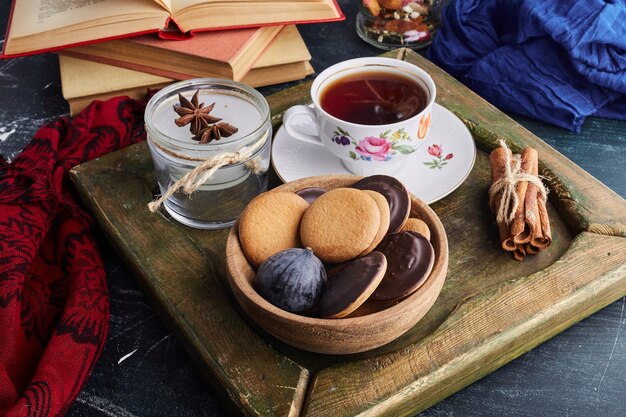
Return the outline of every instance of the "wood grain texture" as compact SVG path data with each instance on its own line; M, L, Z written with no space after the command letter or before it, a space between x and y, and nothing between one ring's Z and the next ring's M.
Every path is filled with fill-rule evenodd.
M399 351L367 360L321 370L315 379L303 414L312 416L335 416L376 415L395 416L410 415L416 410L424 409L503 365L621 296L624 290L623 279L626 273L626 239L615 237L606 237L584 232L576 238L571 248L558 262L541 272L502 283L466 300L458 306L439 329L421 342Z
M153 191L141 175L133 176L131 171L151 172L151 159L136 157L148 150L142 145L128 148L126 163L109 165L111 158L106 157L94 162L90 168L97 175L83 177L81 165L75 169L72 175L83 178L79 190L89 203L106 209L95 214L111 239L119 243L118 248L139 276L144 278L140 282L166 322L171 323L173 331L182 339L190 341L187 345L191 352L204 366L207 373L218 379L218 384L226 388L229 398L248 415L267 415L288 416L297 415L308 381L308 371L275 351L262 341L229 304L224 302L230 295L215 268L213 260L221 258L218 253L206 252L207 246L213 250L223 248L224 232L202 234L202 239L191 240L183 227L172 227L172 221L160 215L151 215L145 204L152 199ZM123 166L132 167L121 176L119 168ZM100 184L106 184L106 190L100 188Z
M142 209L152 197L155 181L147 148L144 143L77 167L71 176L105 232L132 266L163 316L207 373L213 376L244 415L318 415L406 415L421 410L483 376L626 293L626 259L624 233L626 202L557 152L444 73L410 51L396 51L390 55L410 60L431 71L439 89L438 101L468 121L479 149L474 169L463 185L448 197L432 205L447 231L450 253L448 276L439 298L427 315L401 338L376 350L347 356L317 355L286 346L243 318L225 283L224 248L227 233L199 231L180 226L162 215L150 216ZM487 207L487 190L490 183L487 155L498 137L505 137L516 151L527 144L538 149L542 172L550 176L551 200L550 210L554 242L548 250L518 263L498 249L497 229ZM305 84L270 98L274 122L279 124L281 111L305 98L308 88Z

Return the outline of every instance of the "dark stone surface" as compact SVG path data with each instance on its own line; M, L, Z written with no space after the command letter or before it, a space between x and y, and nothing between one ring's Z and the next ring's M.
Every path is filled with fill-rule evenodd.
M436 416L626 416L626 299L621 299L479 381L422 413L421 417ZM220 400L210 381L200 375L175 338L164 326L137 286L130 272L106 243L100 242L108 274L111 302L111 330L102 356L83 390L68 413L69 416L225 416L233 414ZM67 114L67 107L62 98L57 59L53 54L0 61L0 154L10 161L20 152L43 122ZM622 196L626 196L626 123L590 118L579 135L516 116L517 120ZM348 18L344 23L301 25L300 29L313 57L312 64L319 71L339 61L354 57L375 55L382 52L359 40L354 31L354 18L360 2L339 0ZM3 40L10 6L10 0L0 0L0 32ZM284 85L261 89L266 94L283 89Z

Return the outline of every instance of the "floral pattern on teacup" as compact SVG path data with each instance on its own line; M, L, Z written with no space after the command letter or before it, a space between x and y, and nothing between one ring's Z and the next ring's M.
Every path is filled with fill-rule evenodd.
M441 145L433 144L434 145L428 146L427 150L429 154L435 157L430 161L422 163L427 166L431 169L435 169L436 168L440 170L446 165L447 165L449 160L453 158L453 153L449 153L443 157L443 150Z
M348 132L340 127L337 127L333 133L332 142L338 145L343 146L353 145L348 152L350 158L357 160L376 161L388 161L398 154L410 154L417 149L406 142L410 142L411 138L403 127L395 131L389 130L381 133L377 136L369 136L359 140L355 140Z
M388 139L380 137L367 137L360 140L356 148L355 149L362 159L380 161L385 161L389 159L392 150L391 143Z
M431 113L429 112L426 114L420 119L418 131L418 137L420 140L424 139L429 128L431 119Z

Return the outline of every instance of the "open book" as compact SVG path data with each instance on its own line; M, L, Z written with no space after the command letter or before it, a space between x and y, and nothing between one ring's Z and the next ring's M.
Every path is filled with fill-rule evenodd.
M189 32L228 28L262 26L290 23L303 23L323 21L342 20L344 17L335 0L133 0L38 0L14 0L6 36L3 54L8 57L64 48L106 39L120 38L145 33L160 31L163 37L175 38L181 32Z

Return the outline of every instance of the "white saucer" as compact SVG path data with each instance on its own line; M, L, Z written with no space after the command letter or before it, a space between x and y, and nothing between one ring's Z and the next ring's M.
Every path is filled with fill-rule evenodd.
M400 170L393 175L403 183L410 192L428 204L432 203L446 196L459 187L469 174L474 164L476 153L474 140L465 125L452 112L435 103L433 110L431 126L424 144L408 157L406 162ZM340 160L324 147L306 143L295 139L288 135L282 125L276 133L272 148L272 163L275 171L283 182L288 182L306 177L333 174L350 174ZM436 157L437 152L436 145L441 149L441 157ZM447 155L452 155L449 159L445 159Z

